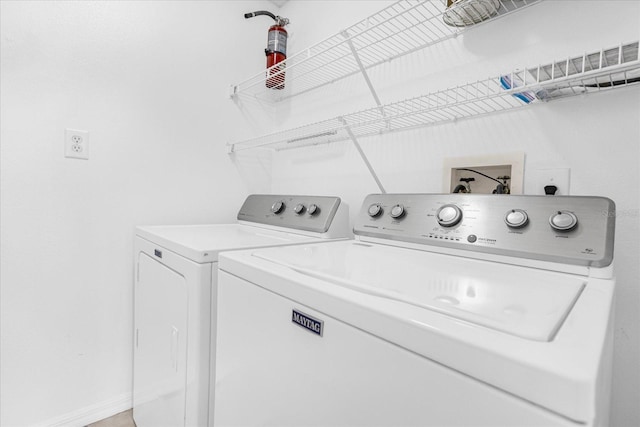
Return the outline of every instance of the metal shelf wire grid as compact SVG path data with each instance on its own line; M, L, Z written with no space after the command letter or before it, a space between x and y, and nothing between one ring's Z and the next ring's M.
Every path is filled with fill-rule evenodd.
M284 61L246 80L231 87L231 97L246 97L269 102L278 101L316 89L393 59L459 35L468 28L509 14L542 0L460 0L447 8L444 0L401 0L337 34L290 57Z
M505 75L468 84L369 109L248 140L229 144L229 152L261 147L278 150L325 143L419 127L523 107L532 102L550 101L558 98L628 86L640 82L640 63L638 51L638 41L610 48L523 70L517 70ZM512 84L507 89L503 83L506 77Z

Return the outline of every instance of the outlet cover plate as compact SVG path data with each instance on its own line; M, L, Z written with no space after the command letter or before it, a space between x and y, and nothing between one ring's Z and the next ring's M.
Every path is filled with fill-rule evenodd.
M64 143L65 151L65 157L70 158L89 160L89 132L87 131L66 128L65 131Z
M535 190L533 194L541 195L545 195L544 187L548 185L555 185L558 189L555 194L565 196L570 194L570 168L550 168L546 169L537 169L535 172L536 176L534 181L535 183Z

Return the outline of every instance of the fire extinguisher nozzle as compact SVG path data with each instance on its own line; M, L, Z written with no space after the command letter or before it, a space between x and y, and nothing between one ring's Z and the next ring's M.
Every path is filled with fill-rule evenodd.
M247 19L257 16L263 15L271 17L274 20L276 20L276 16L272 13L268 11L258 11L254 12L246 13L245 12L244 17Z

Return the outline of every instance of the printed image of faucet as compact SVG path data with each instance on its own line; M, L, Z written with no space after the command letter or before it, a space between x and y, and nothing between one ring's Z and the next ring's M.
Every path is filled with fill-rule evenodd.
M498 176L497 180L502 180L502 183L499 183L495 190L494 189L493 194L510 194L510 188L508 182L509 179L510 181L510 176L504 175L506 176Z

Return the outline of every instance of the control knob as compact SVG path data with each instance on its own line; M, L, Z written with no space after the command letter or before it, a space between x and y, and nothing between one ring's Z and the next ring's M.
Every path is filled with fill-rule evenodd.
M320 208L315 204L310 204L307 210L307 212L311 215L315 215L319 213L320 212Z
M381 205L377 203L373 203L375 204L370 205L367 212L370 217L375 217L379 216L382 212L383 210Z
M558 231L569 231L573 229L578 224L578 220L575 214L571 212L567 211L558 211L549 217L549 222L552 228Z
M271 208L272 213L277 214L281 213L284 210L285 206L284 202L280 201L278 201L274 203Z
M400 218L404 216L406 212L404 206L401 204L395 204L397 205L393 206L390 212L390 216L395 219L396 219Z
M436 218L439 224L444 227L450 227L454 226L460 222L462 218L462 213L461 209L457 206L453 204L446 204L439 208L436 214Z
M505 214L504 220L507 226L511 228L521 228L528 224L528 217L527 213L523 210L519 209L512 209Z
M304 212L305 208L305 207L301 202L294 207L294 212L298 215L302 214Z

